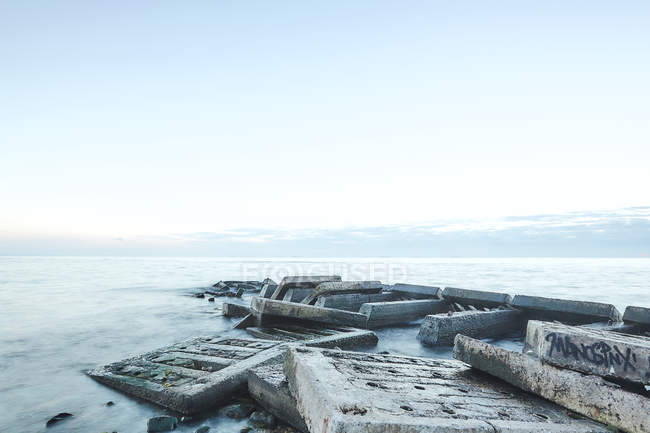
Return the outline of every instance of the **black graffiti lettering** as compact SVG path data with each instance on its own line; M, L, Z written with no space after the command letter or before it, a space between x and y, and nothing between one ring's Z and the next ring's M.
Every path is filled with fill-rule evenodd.
M565 358L573 357L577 361L581 360L598 366L603 365L606 367L615 366L622 366L625 373L629 367L632 371L636 371L635 365L637 361L636 354L632 352L631 348L626 348L625 354L615 345L612 346L602 341L587 345L580 343L580 347L571 341L569 336L556 335L558 333L550 333L546 335L545 340L551 342L548 355L552 356L554 352L559 353ZM650 356L648 361L650 362Z

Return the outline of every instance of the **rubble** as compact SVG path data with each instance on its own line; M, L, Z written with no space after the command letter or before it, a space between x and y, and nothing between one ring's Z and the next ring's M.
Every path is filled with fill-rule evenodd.
M324 296L320 296L316 301L314 305L318 307L327 308L332 308L355 312L358 312L362 305L366 303L384 302L409 299L406 295L395 292L383 292L381 293L374 293L368 294L358 293L336 294L329 294Z
M407 294L414 298L440 298L441 292L439 287L419 285L400 283L389 286L389 290L396 292Z
M361 306L359 313L367 316L367 328L374 328L407 323L421 319L427 315L434 314L447 310L447 305L445 301L434 299L422 299L420 300L401 301L366 303Z
M499 309L490 311L466 311L444 314L439 314L426 316L419 330L418 338L424 345L453 345L454 339L457 334L461 334L479 338L497 337L520 330L522 325L522 315L519 311L511 309Z
M632 336L619 333L581 327L571 326L548 322L528 321L524 351L529 354L533 354L545 363L586 373L642 384L650 384L650 337Z
M383 288L383 284L378 281L341 281L337 282L326 282L320 284L314 288L311 294L302 300L302 303L307 304L313 304L318 297L333 294L358 293L379 293Z
M465 305L469 305L480 308L487 307L489 308L512 303L512 298L509 294L475 290L464 289L449 287L445 287L442 293L442 298L452 303L456 302Z
M466 336L457 335L454 347L454 357L478 369L501 379L522 389L547 399L585 416L628 432L638 433L650 431L648 414L650 413L650 399L642 395L627 390L596 375L588 375L571 370L556 367L542 362L538 359L525 354L506 350Z
M293 325L284 325L282 326L262 328L256 327L249 327L245 329L251 336L262 339L287 342L305 342L307 346L322 347L359 348L373 346L377 345L378 339L375 333L371 331L353 328L341 327L309 327Z
M286 294L287 290L294 288L303 288L314 289L319 283L334 281L341 281L341 276L332 275L330 276L290 276L284 277L272 295L270 299L277 300L283 300Z
M298 410L310 433L379 433L458 432L462 431L483 432L607 432L606 427L588 420L578 419L568 416L562 408L541 399L523 393L512 387L476 373L459 361L324 350L299 347L289 349L283 364L290 394L295 398ZM276 370L275 383L280 383L275 388L281 388L283 383ZM287 407L293 403L285 400Z
M516 295L512 302L512 306L526 312L528 319L550 321L556 320L563 323L573 325L591 323L601 321L608 321L617 322L621 321L621 313L611 304L540 297L536 296Z
M263 281L263 283L262 288L259 294L260 297L266 298L270 298L273 294L277 288L277 283L275 283L272 279L268 278Z
M650 308L647 308L635 306L628 306L625 310L623 317L624 322L643 326L644 327L650 327Z

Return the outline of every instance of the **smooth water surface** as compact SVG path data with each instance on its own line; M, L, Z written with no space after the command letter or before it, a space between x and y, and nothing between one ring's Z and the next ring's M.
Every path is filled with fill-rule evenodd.
M387 283L406 282L480 289L613 303L622 311L626 305L650 306L650 259L644 259L281 259L46 257L0 257L0 429L1 433L44 432L47 419L60 412L71 412L75 416L48 429L47 432L145 432L147 418L166 412L156 406L130 398L93 381L84 374L85 370L194 336L226 332L242 334L231 330L233 320L220 316L220 302L213 303L187 296L222 279L262 279L268 276L277 281L287 274L339 274L345 279L377 279ZM423 348L416 340L417 326L377 331L381 341L374 350L421 356L451 357L449 349ZM189 432L204 424L219 432L238 432L246 423L213 417L182 426L176 431ZM111 408L105 405L109 400L116 403Z

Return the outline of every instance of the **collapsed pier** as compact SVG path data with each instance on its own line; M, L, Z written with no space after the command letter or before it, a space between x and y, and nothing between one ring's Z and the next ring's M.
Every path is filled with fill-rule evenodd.
M650 308L630 305L622 315L613 304L578 301L487 291L400 283L389 285L376 281L345 281L338 275L315 276L288 276L279 281L222 281L194 296L201 298L229 297L235 300L222 302L223 316L236 318L235 328L245 331L246 336L216 335L198 337L94 369L88 373L93 378L120 391L185 415L197 414L226 404L245 393L271 414L302 433L361 432L501 432L602 432L612 427L631 432L650 432ZM424 346L448 346L456 361L372 353L378 341L375 330L396 326L420 327L416 339ZM524 339L522 352L508 351L480 339L514 339ZM244 293L253 294L249 305L239 299Z

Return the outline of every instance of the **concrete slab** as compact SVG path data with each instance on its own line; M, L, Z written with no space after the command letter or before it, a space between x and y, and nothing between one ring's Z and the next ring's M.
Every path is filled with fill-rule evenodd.
M302 303L309 304L313 304L317 297L333 294L356 293L377 293L381 292L384 286L380 281L341 281L339 282L327 282L319 284L307 298L303 299Z
M635 306L628 306L625 310L623 317L623 322L629 322L643 325L650 326L650 308L641 307Z
M281 360L286 350L286 345L276 341L268 341L256 339L224 338L215 336L195 338L92 370L87 374L96 380L127 394L147 400L183 414L194 414L226 402L236 393L246 389L248 373L250 369Z
M378 342L378 338L374 332L367 330L344 327L309 327L293 325L282 325L284 326L268 327L264 328L256 327L247 328L246 331L255 338L287 342L303 342L306 346L321 347L336 347L344 349L350 349L375 346Z
M268 283L263 284L262 288L259 294L260 297L265 298L271 298L271 297L276 290L278 286L278 285L271 280L271 282L266 282Z
M458 361L300 348L290 348L285 358L284 369L291 395L295 397L298 409L311 433L343 433L496 432L607 432L605 427L588 420L574 419L558 406L522 392L502 382L477 373Z
M550 322L530 321L528 323L524 349L525 353L532 353L544 362L560 367L568 368L586 373L642 384L650 384L650 337L635 336L583 327L569 326Z
M266 326L276 324L280 322L286 323L286 319L296 320L300 320L323 323L340 326L348 326L360 328L366 328L367 317L365 315L341 310L317 307L309 305L273 300L256 297L252 299L251 307L256 318L258 326Z
M287 290L291 288L314 288L320 283L332 281L341 281L341 277L336 275L332 275L328 276L290 276L284 277L273 294L270 299L277 300L283 300Z
M474 290L449 287L445 287L442 293L442 298L451 302L456 302L465 305L470 305L481 308L486 307L495 307L506 304L510 304L512 302L512 298L509 294L485 291Z
M224 301L222 305L222 311L224 316L229 317L244 317L249 314L251 311L250 307L241 304L230 302Z
M307 297L313 293L314 289L312 288L291 288L286 291L283 300L287 302L300 302Z
M408 295L395 292L385 292L383 293L375 293L367 294L359 293L337 294L332 294L324 296L320 296L316 301L315 306L325 308L332 308L355 312L358 312L362 305L365 303L384 302L402 300L408 300Z
M398 283L388 287L391 291L404 293L408 294L413 297L430 298L440 298L441 294L441 290L439 287L420 285L409 284L403 283Z
M522 327L522 314L518 311L511 309L488 311L467 311L444 314L439 314L426 316L420 328L418 335L420 342L426 345L453 345L454 339L457 334L461 334L479 338L493 338L519 331Z
M519 295L515 295L511 305L526 312L529 319L538 320L551 321L556 320L562 323L573 325L591 323L599 321L606 321L610 320L616 322L621 321L621 315L614 305L602 303L549 298L533 296Z
M359 311L360 314L365 314L368 318L367 327L374 328L408 323L417 320L421 319L427 315L447 311L448 305L445 301L436 299L422 299L420 300L396 301L387 302L367 303L362 305Z
M506 381L524 390L535 394L559 404L571 410L601 422L628 432L638 433L650 431L650 398L627 390L598 376L584 374L546 364L537 359L521 353L509 351L459 334L455 340L454 357L467 363L473 367Z
M266 410L293 427L305 433L309 431L297 407L296 401L289 391L288 383L281 364L276 364L254 369L249 372L248 385L249 394L255 400Z

